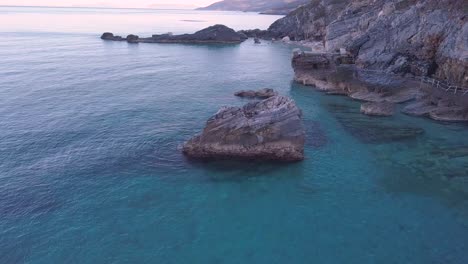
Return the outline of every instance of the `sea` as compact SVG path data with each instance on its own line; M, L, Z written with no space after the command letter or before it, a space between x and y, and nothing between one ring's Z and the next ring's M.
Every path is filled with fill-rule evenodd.
M360 103L345 97L328 95L293 82L291 63L293 45L264 41L257 46L251 39L238 45L136 44L102 41L99 36L106 31L121 35L136 34L143 36L168 32L189 33L214 24L224 24L237 30L255 28L265 29L279 17L252 13L178 10L79 8L3 7L0 11L0 264L111 263L206 264L311 264L468 264L468 128L467 124L443 123L401 114L386 118L367 117L359 113ZM304 162L289 164L246 161L195 161L186 159L181 152L181 144L203 129L207 119L223 106L241 106L249 101L232 96L237 90L273 88L281 94L292 97L303 112L307 136Z

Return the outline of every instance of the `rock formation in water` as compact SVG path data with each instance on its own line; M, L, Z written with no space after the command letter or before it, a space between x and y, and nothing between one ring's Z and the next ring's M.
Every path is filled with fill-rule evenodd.
M310 0L224 0L212 4L206 7L199 8L199 10L209 10L232 11L257 12L264 14L270 14L285 15L292 11L302 4L306 4Z
M265 99L278 95L278 93L272 89L268 88L264 88L257 91L251 90L243 90L235 93L234 95L239 97L248 98L254 98Z
M136 35L129 35L126 39L119 36L115 36L111 33L107 32L102 35L101 39L105 40L118 41L127 41L130 43L176 43L199 44L234 44L241 43L248 38L244 35L237 32L230 28L223 25L215 25L204 29L191 34L174 35L169 33L168 34L154 35L148 38L141 38Z
M229 158L292 161L299 161L304 159L305 132L302 120L302 113L293 100L283 96L275 96L262 101L249 103L242 107L223 107L212 117L208 120L206 126L201 134L194 137L184 144L183 151L189 157L205 159Z

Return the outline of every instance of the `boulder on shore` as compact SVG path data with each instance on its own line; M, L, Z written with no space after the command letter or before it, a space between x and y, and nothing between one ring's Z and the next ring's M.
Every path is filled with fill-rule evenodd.
M228 158L288 161L299 161L304 159L305 132L302 120L302 113L293 100L283 96L275 96L262 101L249 103L242 107L223 107L212 117L208 120L206 126L201 134L194 137L184 144L183 153L190 157L204 159Z
M364 115L379 116L392 116L394 113L395 105L390 102L384 101L382 102L368 102L361 105L361 113L366 114Z
M214 25L191 34L174 35L172 34L156 34L150 37L146 38L140 38L135 35L129 35L126 40L131 43L176 43L199 44L234 44L243 42L246 39L244 35L235 31L232 29L223 25ZM105 40L120 41L125 39L115 37L111 32L105 32L101 38Z
M254 98L265 99L278 95L278 93L272 89L268 88L264 88L257 91L249 90L242 90L233 94L236 96L246 98Z

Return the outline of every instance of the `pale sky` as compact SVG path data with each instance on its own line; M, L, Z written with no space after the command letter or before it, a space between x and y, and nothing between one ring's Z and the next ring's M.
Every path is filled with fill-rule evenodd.
M185 7L190 7L205 6L218 1L214 0L0 0L0 5L25 6L85 6L94 7L98 6L107 7L128 7L133 8L162 7L174 7L178 6Z

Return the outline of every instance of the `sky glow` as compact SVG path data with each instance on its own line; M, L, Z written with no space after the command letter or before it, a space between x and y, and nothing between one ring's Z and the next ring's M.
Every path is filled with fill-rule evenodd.
M0 0L0 5L15 6L55 6L78 7L103 7L126 8L156 8L161 7L174 8L178 7L185 8L205 6L217 1L215 0L93 0L25 0Z

